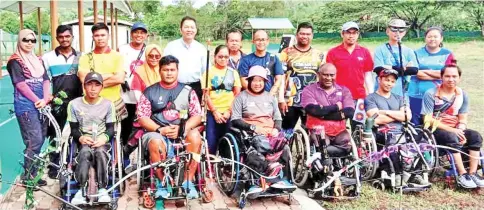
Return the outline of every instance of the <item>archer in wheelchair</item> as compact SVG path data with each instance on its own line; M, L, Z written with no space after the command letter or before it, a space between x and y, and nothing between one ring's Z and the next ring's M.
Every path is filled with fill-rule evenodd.
M327 187L322 187L329 181L330 177L334 176L333 172L341 169L351 162L357 160L356 147L346 126L346 120L352 118L354 113L354 103L350 91L345 87L335 84L336 74L336 67L332 64L324 64L319 68L318 73L319 81L306 87L302 93L302 100L301 104L307 114L307 118L306 127L309 132L310 158L304 162L309 169L310 182L311 186L308 192L312 197L319 193L323 198L338 197L345 195L356 196L360 193L359 171L356 167L349 170L342 176L336 179L332 185Z
M85 92L85 96L77 98L71 101L68 106L68 116L67 120L70 124L72 140L69 150L67 144L65 144L63 150L68 150L61 153L70 155L68 167L74 166L74 177L77 182L78 188L72 186L70 172L72 168L68 169L68 174L62 174L60 187L62 195L75 205L84 205L88 203L107 203L116 202L114 199L116 193L112 193L113 197L112 199L107 192L108 182L114 179L109 172L110 155L111 147L110 141L114 135L114 124L116 120L115 108L112 102L98 95L103 88L103 79L101 74L93 72L87 74L84 85ZM75 192L74 198L70 199ZM72 160L76 154L75 161ZM62 157L67 159L66 155Z
M287 137L285 133L281 133L282 118L278 108L277 99L268 92L264 91L264 86L267 81L267 70L260 66L255 66L250 69L248 77L248 89L241 92L235 99L232 105L232 115L231 120L232 128L232 133L228 133L220 140L217 155L226 161L216 164L216 174L220 185L224 192L228 194L240 194L239 206L244 207L246 196L250 198L260 197L275 196L289 193L297 189L291 182L291 160L289 147L287 145Z
M141 175L142 180L148 179L147 185L141 186L142 190L156 190L154 197L161 199L195 199L199 197L194 181L200 159L200 155L202 144L200 132L196 127L200 125L202 113L199 101L195 91L188 86L177 82L179 60L172 56L164 56L160 61L160 75L161 81L147 88L143 93L137 107L137 114L138 120L142 128L146 131L141 140L141 159L149 160L150 163L162 162L169 163L174 166L158 167L151 169L150 176ZM145 203L145 207L153 205ZM145 202L150 201L150 199L145 199Z
M417 130L410 125L406 128L404 127L405 119L410 120L412 115L410 109L404 106L403 98L391 92L398 77L398 72L391 69L385 69L380 71L378 78L379 85L377 91L367 96L365 100L365 107L367 116L377 116L374 120L375 128L373 129L374 139L377 145L378 151L386 150L388 154L378 158L373 157L375 161L380 161L380 169L381 176L373 184L385 190L385 186L391 186L393 190L403 186L404 191L419 191L429 187L431 185L428 181L428 176L423 173L430 169L424 166L428 166L428 159L432 157L424 158L424 154L417 143L425 142L426 138L423 138L422 132ZM395 145L407 145L411 144L416 151L412 150L404 150ZM394 151L389 150L394 149Z
M476 157L481 157L482 136L476 131L467 128L469 105L469 99L467 93L457 86L460 81L462 71L455 63L444 66L441 72L442 84L435 88L428 90L423 97L422 108L422 113L426 126L432 125L435 130L433 133L438 144L450 148L445 150L445 154L447 154L452 168L446 172L447 176L454 176L458 185L464 188L469 188L484 187L484 180L482 176L477 173L479 161ZM462 157L460 151L468 152L471 157ZM483 163L481 158L481 168ZM463 163L468 161L468 165Z

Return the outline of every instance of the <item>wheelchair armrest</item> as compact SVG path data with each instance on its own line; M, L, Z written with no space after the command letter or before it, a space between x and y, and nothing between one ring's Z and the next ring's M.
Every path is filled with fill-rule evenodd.
M239 134L243 139L247 138L251 136L253 136L252 133L242 130L238 128L236 128L232 126L230 127L230 131L234 132L235 134Z

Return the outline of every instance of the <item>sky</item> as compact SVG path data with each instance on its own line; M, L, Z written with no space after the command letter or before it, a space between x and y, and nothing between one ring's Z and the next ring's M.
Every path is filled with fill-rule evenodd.
M196 8L199 8L203 6L208 2L214 1L212 0L192 0L195 2L193 6ZM164 4L162 5L168 5L173 4L173 0L162 0L160 1Z

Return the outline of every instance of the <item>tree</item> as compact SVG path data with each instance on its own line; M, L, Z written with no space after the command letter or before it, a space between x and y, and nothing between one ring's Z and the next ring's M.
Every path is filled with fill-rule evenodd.
M475 23L479 26L481 31L481 35L484 36L484 1L480 0L476 1L464 2L464 10L466 10L470 15L473 19Z

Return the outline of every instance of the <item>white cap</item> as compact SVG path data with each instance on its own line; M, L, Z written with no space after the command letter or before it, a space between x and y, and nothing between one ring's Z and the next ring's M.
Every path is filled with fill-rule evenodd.
M342 31L346 31L353 28L359 31L359 27L357 23L351 21L349 22L344 23L342 27Z

